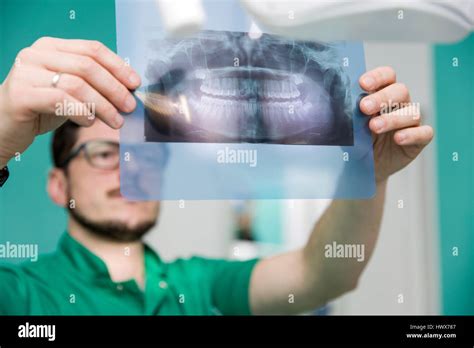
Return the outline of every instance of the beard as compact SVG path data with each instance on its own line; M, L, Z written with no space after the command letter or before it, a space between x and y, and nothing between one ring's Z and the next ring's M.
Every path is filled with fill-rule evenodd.
M91 233L102 238L114 241L123 242L133 242L141 240L143 236L155 226L156 221L149 221L143 222L132 228L128 227L126 223L114 221L93 221L84 215L76 208L70 208L68 204L68 208L71 218L72 218L83 227Z

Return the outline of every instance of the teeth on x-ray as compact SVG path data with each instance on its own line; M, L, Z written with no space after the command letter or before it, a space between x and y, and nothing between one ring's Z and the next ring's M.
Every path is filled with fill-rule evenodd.
M155 83L136 95L144 102L147 117L146 132L147 141L158 142L237 142L291 144L353 145L353 138L351 101L349 95L350 84L330 46L321 44L296 42L270 35L264 35L258 40L251 39L244 33L207 31L195 38L180 40L162 40L157 44L156 60L150 62L147 77Z
M211 74L200 73L199 75L203 82L201 86L201 92L215 96L224 97L232 97L238 99L255 96L262 100L271 99L282 99L286 100L298 98L301 94L297 87L297 82L302 83L303 81L301 77L295 78L288 74L284 74L269 70L265 72L261 71L261 76L265 73L273 78L257 80L259 68L241 68L239 69L224 69L218 72L215 71ZM234 77L231 73L235 72ZM252 80L250 76L254 77Z

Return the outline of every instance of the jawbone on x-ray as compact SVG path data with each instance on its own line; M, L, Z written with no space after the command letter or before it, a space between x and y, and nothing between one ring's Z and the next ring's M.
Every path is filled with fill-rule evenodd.
M196 37L184 39L163 39L150 42L154 53L147 66L146 77L152 84L136 92L136 96L142 101L145 107L145 134L147 142L258 143L281 144L336 145L350 146L354 144L350 81L334 48L329 44L310 42L300 42L266 34L257 39L251 37L248 33L224 31L203 31Z

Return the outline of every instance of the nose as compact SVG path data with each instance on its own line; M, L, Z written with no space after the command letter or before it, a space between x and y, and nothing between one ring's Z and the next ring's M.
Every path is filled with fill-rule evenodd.
M139 172L139 165L138 161L137 154L129 149L125 149L127 150L123 153L124 159L121 165L125 165L127 174L128 175L136 176ZM120 173L120 170L118 170L118 173Z
M125 187L134 187L139 178L139 165L134 153L130 149L126 149L122 155L123 162L122 160L119 166L123 166L123 168L118 168L114 174L116 175L122 189ZM122 171L124 171L124 176L120 176Z

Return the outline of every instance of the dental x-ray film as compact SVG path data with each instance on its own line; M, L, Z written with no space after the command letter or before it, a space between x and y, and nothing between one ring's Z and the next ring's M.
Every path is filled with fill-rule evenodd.
M192 38L175 40L156 40L152 44L155 53L147 68L146 74L148 79L157 82L138 91L137 95L144 104L146 120L145 133L147 141L158 142L254 143L329 145L353 145L353 128L349 79L345 71L338 63L336 50L333 46L309 42L297 42L266 34L257 39L250 36L245 32L215 31L205 31Z
M368 118L361 114L358 105L362 92L357 81L365 71L363 43L298 41L261 31L242 9L238 1L204 0L207 16L205 30L188 37L170 37L164 29L156 2L151 0L117 0L116 5L118 53L142 75L142 86L134 92L139 106L128 116L121 132L121 189L124 196L132 200L236 199L366 198L374 194L374 173L371 136L367 126Z

